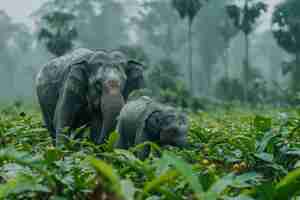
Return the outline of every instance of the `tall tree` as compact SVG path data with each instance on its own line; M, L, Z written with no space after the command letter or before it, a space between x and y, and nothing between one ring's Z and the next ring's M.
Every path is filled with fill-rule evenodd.
M222 38L225 50L224 51L223 55L223 59L225 70L225 80L229 80L229 55L230 41L236 34L236 30L232 28L232 22L229 17L229 16L225 14L223 17L223 18L218 26L218 31L219 31Z
M226 5L224 1L210 1L210 3L204 6L201 10L194 23L193 28L198 37L193 37L193 43L197 44L197 48L195 48L195 55L193 61L199 63L197 68L194 68L194 74L199 74L197 80L194 80L195 88L197 95L203 95L212 97L214 94L214 89L213 89L215 81L219 78L216 74L217 72L220 76L222 71L223 73L224 69L218 70L217 67L222 65L223 62L223 55L226 50L226 48L237 33L238 31L234 26L231 19L227 16L225 7ZM224 31L228 34L225 40L224 38ZM227 18L228 24L224 22ZM222 59L220 64L219 59Z
M39 41L45 42L47 50L56 56L60 56L71 50L74 44L73 40L77 38L78 34L76 29L73 23L75 18L73 14L65 12L59 11L54 11L44 15L41 20L41 27L39 31L38 36Z
M70 1L60 0L50 0L43 4L43 6L39 10L34 13L34 15L37 19L45 15L54 11L63 11L67 13L71 13L75 18L72 22L77 28L78 35L76 39L80 45L80 46L94 49L103 48L116 48L121 45L127 45L129 41L127 23L127 19L124 6L120 1L106 0L74 0Z
M193 61L192 54L193 56L192 47L192 25L195 18L197 14L203 5L203 2L200 0L172 0L172 5L178 12L181 18L183 19L187 18L188 20L188 30L189 50L189 60L188 58L189 66L189 70L190 88L192 95L194 91L193 82L193 66L192 59Z
M266 12L267 8L267 4L265 3L261 0L256 1L254 0L241 0L244 2L241 4L234 4L234 3L227 5L227 11L229 15L234 21L235 26L241 31L243 32L245 40L245 53L243 73L244 89L244 102L248 101L248 86L249 82L250 62L250 42L249 37L250 35L253 31L258 18L260 17L263 12Z
M294 55L295 59L291 68L292 74L292 88L295 92L300 90L299 82L300 70L300 11L299 13L300 7L300 0L286 0L277 6L273 14L272 21L272 28L273 34L279 46L289 53Z

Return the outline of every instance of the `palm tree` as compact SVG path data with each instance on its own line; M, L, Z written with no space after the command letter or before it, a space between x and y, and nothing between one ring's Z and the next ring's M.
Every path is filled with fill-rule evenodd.
M73 40L77 38L78 34L76 29L72 24L72 22L75 18L75 16L71 14L57 11L46 14L42 18L42 25L43 25L38 34L38 38L40 41L44 41L47 49L50 52L56 56L60 56L72 49L73 45Z
M267 4L265 3L261 0L257 1L251 0L244 0L244 4L240 7L239 5L231 4L227 5L227 12L229 16L233 19L234 23L234 24L239 30L243 32L245 40L245 52L244 67L243 71L244 89L244 101L248 101L248 93L249 75L250 70L251 72L250 65L250 50L249 52L250 46L250 42L249 37L252 32L255 28L254 26L257 20L261 15L264 11L265 13L267 9Z
M195 18L195 17L203 5L203 3L199 0L172 0L172 6L176 9L179 14L181 19L185 19L186 17L188 20L188 35L189 55L189 60L188 58L189 66L189 70L190 88L192 94L194 90L193 85L193 74L192 55L192 25Z

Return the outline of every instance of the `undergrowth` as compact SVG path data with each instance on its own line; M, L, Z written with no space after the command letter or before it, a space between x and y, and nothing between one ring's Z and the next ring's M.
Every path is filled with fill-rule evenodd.
M1 110L0 117L0 199L42 199L49 200L82 199L143 200L177 199L214 200L220 199L229 200L249 200L253 199L270 200L296 199L300 191L300 164L299 160L300 154L300 114L295 111L283 111L273 110L256 112L236 109L230 111L202 112L190 115L189 147L182 149L171 147L161 148L155 144L149 142L127 150L114 149L113 145L119 134L113 133L106 144L99 146L93 145L87 136L79 140L69 139L63 148L57 149L53 147L48 132L43 126L39 112L35 110L9 107ZM151 145L151 155L145 160L138 159L134 153L144 145Z

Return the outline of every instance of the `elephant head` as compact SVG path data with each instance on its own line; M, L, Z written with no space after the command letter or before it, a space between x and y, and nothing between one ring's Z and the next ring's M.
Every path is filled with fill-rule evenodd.
M111 58L122 65L127 77L126 83L123 92L124 99L127 100L131 92L138 89L145 88L145 81L143 73L145 66L140 63L134 60L130 59L127 58L125 54L118 50L115 50L110 52L110 54Z
M160 138L159 140L162 145L171 145L180 147L184 147L186 144L186 137L188 130L188 123L187 116L184 114L172 108L167 108L165 111L161 112L161 116L160 117L161 121L160 130Z
M135 62L133 65L133 61L126 59L126 56L120 52L114 52L98 51L88 60L89 72L90 70L88 93L88 102L92 109L98 117L95 118L92 123L94 123L93 127L98 127L94 129L98 134L95 139L97 144L102 144L109 135L116 127L117 118L129 93L134 89L138 89L144 86L142 83L136 83L136 80L143 79L143 72L136 74L134 69L136 68L140 69L141 64ZM131 71L127 69L131 67ZM99 117L99 112L101 116Z

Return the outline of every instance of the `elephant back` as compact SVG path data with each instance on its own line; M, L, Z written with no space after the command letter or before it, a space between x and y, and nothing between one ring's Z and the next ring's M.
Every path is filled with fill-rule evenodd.
M38 85L42 85L52 83L52 84L57 83L62 83L64 78L65 74L68 73L71 67L76 64L81 63L85 61L88 61L90 58L94 53L94 52L88 49L83 48L79 48L65 55L54 59L47 63L41 70L38 75L36 80Z
M161 109L161 107L155 102L150 98L145 96L143 96L136 100L130 101L125 105L121 111L119 118L119 125L121 129L122 132L119 134L132 134L135 136L131 137L134 141L133 142L135 143L136 138L140 137L143 133L143 131L145 127L145 122L146 120L151 114L152 113Z

